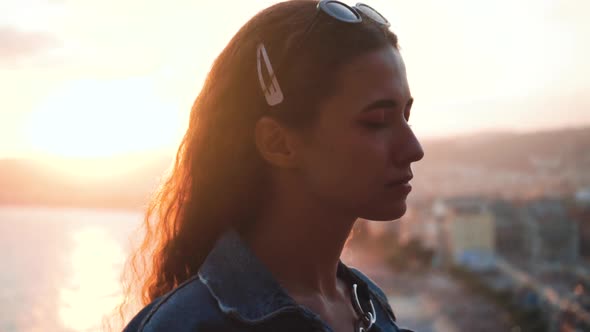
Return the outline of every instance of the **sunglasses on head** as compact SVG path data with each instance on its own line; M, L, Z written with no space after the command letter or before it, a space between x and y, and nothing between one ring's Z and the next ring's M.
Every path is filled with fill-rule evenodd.
M362 3L358 3L352 7L342 2L333 0L321 0L317 6L318 10L340 21L348 23L358 23L362 22L362 17L363 15L384 26L389 27L390 25L389 21L380 13L368 5Z
M362 3L358 3L352 7L342 2L334 0L322 0L318 2L316 15L306 30L303 39L309 34L316 22L319 15L323 13L341 22L354 24L363 22L363 16L386 28L390 27L389 21L377 11L368 5ZM265 47L263 43L259 43L257 50L257 66L259 81L267 102L268 106L274 106L280 103L284 100L284 96L278 82ZM266 67L269 79L271 84L266 84L263 77L262 70L263 63ZM282 62L280 62L276 69L280 69Z

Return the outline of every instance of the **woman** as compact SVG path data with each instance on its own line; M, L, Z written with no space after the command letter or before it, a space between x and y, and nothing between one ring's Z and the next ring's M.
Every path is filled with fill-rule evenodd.
M142 289L143 303L148 305L125 327L127 331L398 331L394 315L383 292L362 273L343 264L339 257L356 219L393 220L404 215L412 176L410 164L423 158L423 151L408 123L412 101L403 62L398 50L397 37L390 31L387 19L366 5L349 7L335 0L281 2L259 13L243 26L215 61L202 90L193 106L189 127L180 147L172 174L153 203L146 218L147 234L134 266L141 266L141 258L150 253L154 257L147 271L135 270Z

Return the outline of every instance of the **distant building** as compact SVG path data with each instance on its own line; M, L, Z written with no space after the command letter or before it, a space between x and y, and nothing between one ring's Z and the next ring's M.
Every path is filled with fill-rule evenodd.
M575 197L575 201L570 208L570 213L576 220L578 224L580 253L581 257L590 263L590 189L578 192Z
M564 264L572 264L578 259L580 246L580 236L578 223L572 217L566 204L566 200L561 198L541 198L522 203L516 203L505 201L496 201L489 205L494 216L496 232L496 253L503 257L516 262L549 265L553 263Z
M575 197L576 203L583 205L590 206L590 188L585 188L576 192Z
M531 241L527 243L532 256L533 261L545 263L549 264L554 263L559 264L571 264L575 263L579 256L579 237L578 224L569 215L564 200L552 198L546 198L528 202L523 208L525 212L524 219L525 217Z
M494 265L495 245L495 237L494 218L489 209L486 201L475 197L468 197L464 198L456 198L437 202L433 208L442 220L444 245L449 258L456 264L464 265L476 269L486 269Z
M406 243L413 239L419 240L422 246L429 249L438 250L439 244L438 234L439 232L439 227L431 212L432 200L418 200L409 205L407 213L402 219L400 223L399 234L401 243Z
M533 257L533 252L532 248L535 241L532 237L537 236L529 230L534 227L531 220L525 217L526 213L522 208L509 201L502 200L498 200L490 203L490 210L493 215L495 223L495 244L496 254L512 261L530 262Z

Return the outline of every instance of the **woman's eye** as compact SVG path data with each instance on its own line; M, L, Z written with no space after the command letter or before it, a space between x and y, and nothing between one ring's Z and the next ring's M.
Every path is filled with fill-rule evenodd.
M372 129L379 129L387 127L388 124L384 122L365 122L364 124L367 128Z
M367 127L372 128L381 128L387 126L387 122L385 116L385 111L383 110L377 110L366 113L362 116L361 120L363 124Z

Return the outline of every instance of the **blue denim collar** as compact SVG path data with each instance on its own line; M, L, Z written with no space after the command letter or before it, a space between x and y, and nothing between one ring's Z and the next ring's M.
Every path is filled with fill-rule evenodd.
M247 323L254 324L263 322L285 312L300 311L304 316L319 317L302 306L298 305L258 259L235 230L230 230L219 239L199 270L199 278L208 288L210 292L217 302L220 309L224 313ZM365 282L353 274L341 261L337 270L340 278L359 284L359 297L369 298L369 289Z

